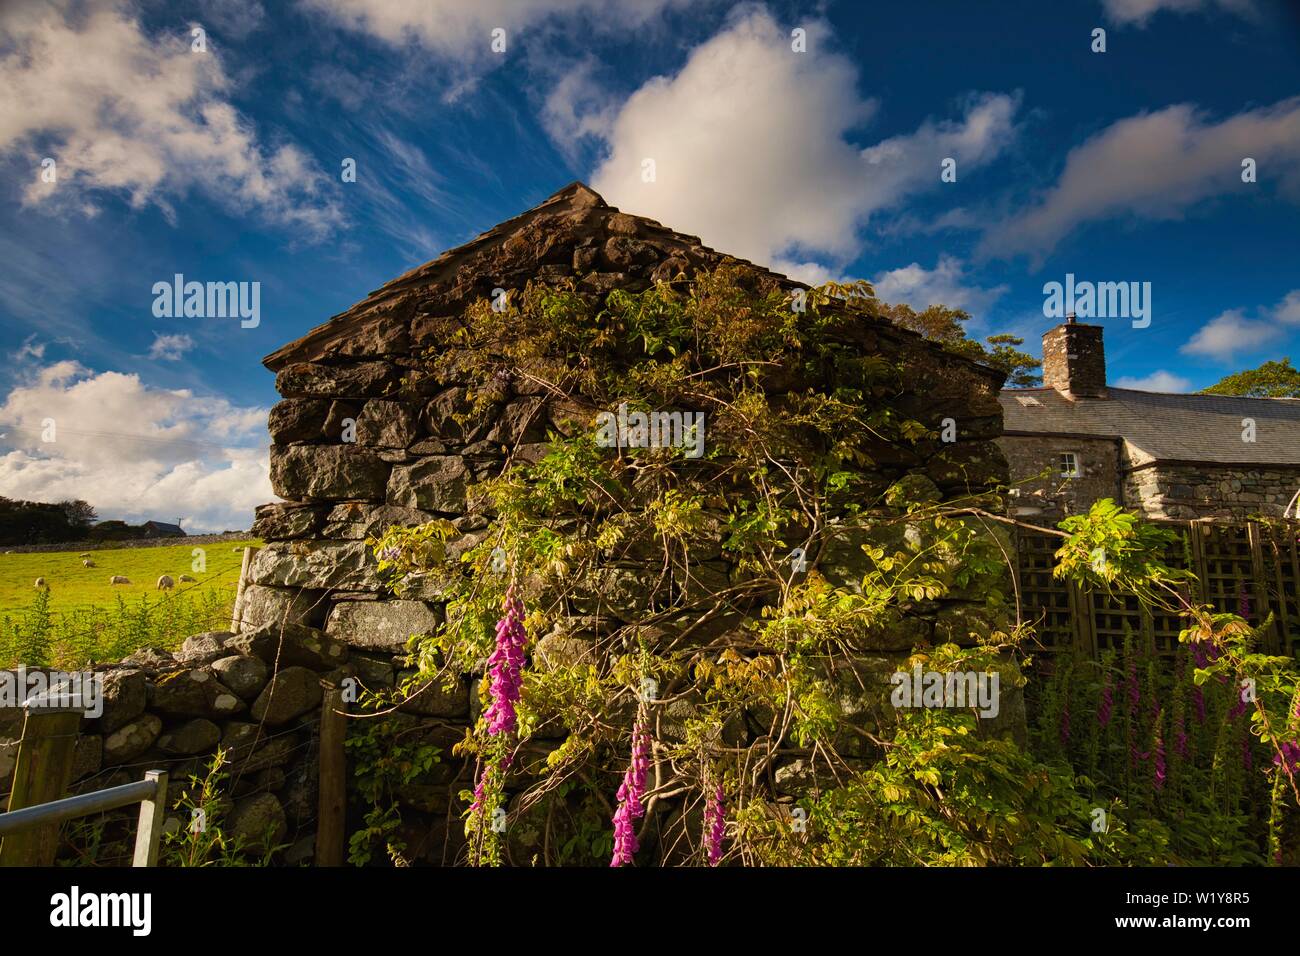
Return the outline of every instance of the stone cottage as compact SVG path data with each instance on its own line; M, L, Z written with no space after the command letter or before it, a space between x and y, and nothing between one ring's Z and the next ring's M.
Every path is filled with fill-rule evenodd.
M1242 518L1257 514L1280 518L1300 490L1300 400L1159 393L1110 387L1107 382L1102 326L1078 323L1071 318L1043 335L1043 388L1005 389L1000 394L1006 430L998 442L1009 462L1015 513L1025 518L1053 519L1087 510L1092 502L1106 496L1153 519Z

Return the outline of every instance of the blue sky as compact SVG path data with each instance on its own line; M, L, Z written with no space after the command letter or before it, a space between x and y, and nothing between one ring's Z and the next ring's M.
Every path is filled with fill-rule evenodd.
M191 531L248 526L253 505L267 500L265 414L277 395L260 359L401 273L582 178L619 206L805 279L869 278L884 299L967 308L973 335L1013 331L1037 354L1046 281L1150 282L1151 325L1104 319L1111 381L1163 390L1196 390L1237 369L1295 352L1300 309L1300 3L1263 0L1025 0L726 4L688 0L233 0L18 3L0 7L0 344L0 494L49 500L83 496L108 517L183 519ZM261 282L260 324L242 329L237 319L155 317L152 286L179 273L191 280ZM943 159L956 160L956 182L940 181ZM1256 160L1256 182L1242 183L1243 158ZM343 159L356 159L356 182L341 179ZM57 441L40 441L46 418L57 423ZM1105 30L1105 53L1092 52L1094 29ZM43 159L54 159L55 182L42 181ZM654 160L655 181L642 182L644 160ZM504 29L505 51L492 50L495 28Z

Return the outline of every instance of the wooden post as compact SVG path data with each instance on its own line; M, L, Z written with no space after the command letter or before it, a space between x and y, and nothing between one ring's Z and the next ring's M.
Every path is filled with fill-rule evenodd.
M162 833L165 815L168 784L168 771L154 770L146 773L145 778L154 782L156 786L155 795L150 799L141 801L134 851L133 867L153 867L157 865L160 838Z
M64 797L71 779L75 746L82 713L81 708L44 706L29 703L25 708L24 725L15 766L8 810L13 811L57 800ZM0 845L0 866L52 866L57 849L59 824L52 823L9 834Z
M1251 520L1247 525L1248 542L1251 550L1252 574L1252 595L1256 620L1262 623L1272 610L1266 578L1260 524ZM1276 654L1280 653L1279 623L1276 617L1264 635L1264 648L1268 653Z
M319 735L319 794L315 857L316 865L323 867L343 866L344 860L345 813L346 807L346 760L344 742L346 731L346 705L341 688L322 680L324 690Z
M231 626L229 630L234 633L238 633L241 629L240 625L242 613L241 606L247 579L250 573L253 557L259 549L252 546L246 546L243 551L235 601L233 606Z

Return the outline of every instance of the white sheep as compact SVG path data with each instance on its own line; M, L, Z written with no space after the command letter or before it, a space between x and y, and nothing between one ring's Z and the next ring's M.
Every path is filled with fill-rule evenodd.
M35 581L34 587L38 589L47 588L48 586L44 578L45 577L38 577Z
M110 585L127 585L131 584L130 579L124 576L119 575L115 575L110 578Z
M86 558L81 561L84 568L93 568L96 566L94 561L90 558Z
M165 590L174 588L175 583L174 579L168 575L162 575L157 582L156 588L159 590Z

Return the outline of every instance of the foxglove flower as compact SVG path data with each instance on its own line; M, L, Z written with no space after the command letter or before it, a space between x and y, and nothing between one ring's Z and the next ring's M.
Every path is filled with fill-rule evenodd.
M1102 691L1101 698L1097 712L1097 720L1100 727L1103 728L1107 727L1111 719L1113 706L1113 687L1109 678Z
M1274 755L1273 761L1275 765L1283 766L1293 774L1300 770L1300 744L1288 741L1280 744L1281 753Z
M1153 783L1156 791L1163 790L1166 778L1166 766L1164 742L1161 734L1157 731L1154 747L1153 762L1154 772Z
M1067 697L1062 710L1059 732L1060 740L1063 746L1068 745L1070 738L1070 719L1069 702Z
M639 846L635 831L634 821L644 816L645 810L642 800L644 796L649 753L649 736L640 724L633 727L631 757L629 766L617 793L619 805L613 817L614 833L614 848L610 866L618 867L632 862Z
M517 725L516 703L520 700L526 634L523 622L524 607L512 583L507 592L504 603L505 616L497 623L497 647L488 660L491 703L484 712L488 733L493 736L513 733Z
M725 832L724 790L719 783L706 803L704 824L705 828L705 840L709 866L716 867L722 858L722 848Z

